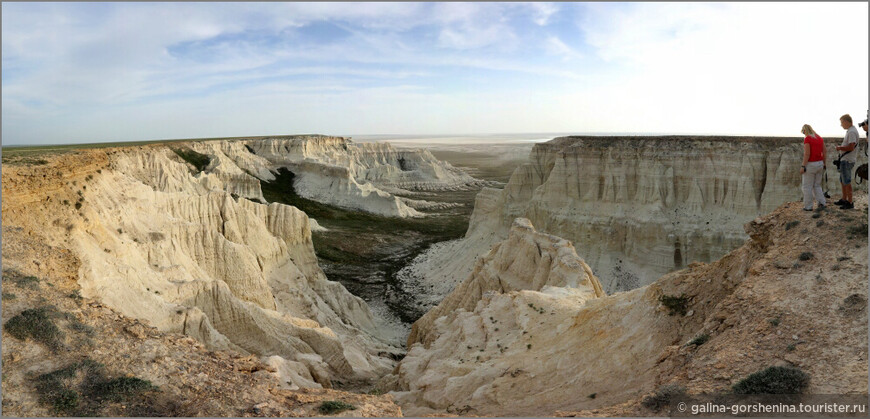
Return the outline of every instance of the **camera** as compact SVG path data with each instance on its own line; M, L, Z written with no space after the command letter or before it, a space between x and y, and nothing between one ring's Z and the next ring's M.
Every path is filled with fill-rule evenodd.
M866 118L864 121L858 124L858 126L863 128L864 127L868 125L868 121Z
M840 164L841 160L839 158L835 160L834 159L833 163L836 168L839 169Z

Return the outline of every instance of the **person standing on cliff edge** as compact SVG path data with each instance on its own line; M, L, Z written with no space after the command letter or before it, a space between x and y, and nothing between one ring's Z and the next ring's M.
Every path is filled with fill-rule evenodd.
M824 141L813 129L810 125L806 124L802 127L801 132L806 136L804 142L804 151L801 169L802 178L803 206L804 211L813 211L813 197L818 203L818 209L824 209L826 203L824 194L821 186L825 171L826 165L826 158Z
M836 147L837 151L844 152L840 157L839 169L842 192L842 198L835 203L843 209L850 209L854 208L852 198L851 171L855 164L857 159L857 155L854 151L857 145L859 135L857 128L854 127L851 116L848 113L840 117L840 123L842 128L847 130L842 144Z

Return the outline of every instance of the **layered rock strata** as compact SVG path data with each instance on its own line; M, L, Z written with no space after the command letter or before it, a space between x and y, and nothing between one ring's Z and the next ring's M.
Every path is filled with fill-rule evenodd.
M391 376L384 379L408 416L455 414L463 416L591 416L597 413L616 416L647 416L657 414L641 402L664 385L681 385L691 394L724 394L747 375L775 365L799 368L811 377L806 394L865 394L867 387L867 355L866 289L867 285L866 213L822 213L820 217L862 227L865 231L831 245L828 238L841 227L812 219L795 201L744 226L749 238L744 245L711 264L693 263L686 268L663 276L651 284L629 291L601 297L595 287L558 278L594 279L577 256L577 263L555 264L546 261L565 260L555 254L569 255L568 245L550 247L545 244L561 242L513 225L506 241L501 242L475 266L474 273L428 316L416 322L408 353ZM791 263L812 248L813 260L799 264ZM809 223L812 232L786 226ZM510 272L522 273L526 281L518 283ZM856 200L863 207L867 194L859 193Z
M397 150L387 143L354 143L348 138L313 135L238 140L252 153L267 160L273 170L283 167L294 173L294 187L300 196L332 205L386 216L403 217L416 217L424 215L416 210L447 209L449 205L404 197L422 191L445 190L465 190L482 186L488 183L475 179L446 162L439 161L427 150Z
M266 176L265 161L244 149L244 144L182 143L211 157L206 171L200 172L165 145L78 152L62 156L28 176L4 180L4 220L24 224L42 223L48 241L72 250L81 261L78 278L83 296L98 299L126 316L141 319L163 331L183 333L195 337L212 349L229 349L266 358L289 388L330 386L333 380L371 379L391 370L400 342L390 342L364 301L348 292L340 283L328 281L317 263L311 239L311 224L305 213L293 207L275 203L267 205L244 198L262 199L259 180L248 173Z
M455 278L467 276L479 256L487 252L491 245L507 236L510 224L515 217L526 217L540 230L581 244L578 251L600 277L606 292L632 289L651 282L663 274L686 266L693 261L708 262L717 259L738 246L747 238L741 225L787 201L801 199L799 167L803 149L800 140L783 138L724 137L563 137L533 146L528 162L516 169L504 190L485 188L478 195L466 238L452 245L434 248L400 273L406 282L448 291L455 285ZM838 191L837 176L831 174L825 189ZM830 143L828 155L837 155ZM442 294L428 298L437 301Z

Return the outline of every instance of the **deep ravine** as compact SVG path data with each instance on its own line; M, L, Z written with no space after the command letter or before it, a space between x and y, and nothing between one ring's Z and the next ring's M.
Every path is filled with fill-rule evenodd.
M403 290L395 275L414 258L433 244L462 237L465 233L478 189L459 191L425 192L425 200L458 203L462 206L441 210L429 210L424 218L399 218L387 217L334 207L301 197L293 189L294 174L282 167L273 182L262 181L263 194L268 202L277 202L295 206L317 221L325 230L313 231L312 236L318 262L330 280L338 281L352 293L364 299L391 335L394 344L403 345L412 323L424 314L413 301L415 296Z

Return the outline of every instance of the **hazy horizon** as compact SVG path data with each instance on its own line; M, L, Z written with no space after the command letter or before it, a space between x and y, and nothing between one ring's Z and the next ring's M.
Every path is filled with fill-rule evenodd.
M170 141L188 141L230 138L277 137L304 135L321 135L350 138L354 142L389 142L435 144L495 144L515 142L545 142L561 136L599 136L603 137L632 136L695 136L702 137L706 136L715 137L770 137L801 138L801 135L743 135L712 133L666 133L644 132L580 132L542 133L494 133L466 134L462 133L421 135L417 134L339 134L317 133L294 133L255 135L245 135L221 137L205 137L142 139L119 141L115 140L53 143L49 144L3 143L2 147L29 147L82 145L101 144L115 144ZM839 134L819 134L828 139L837 139L845 135L845 130Z
M569 133L768 136L800 136L800 127L807 122L826 136L842 135L837 118L848 112L857 123L866 118L868 82L868 3L121 3L2 3L2 136L4 145L36 145L273 135L284 132L351 136L350 132L387 133L356 136L484 136L488 133Z

